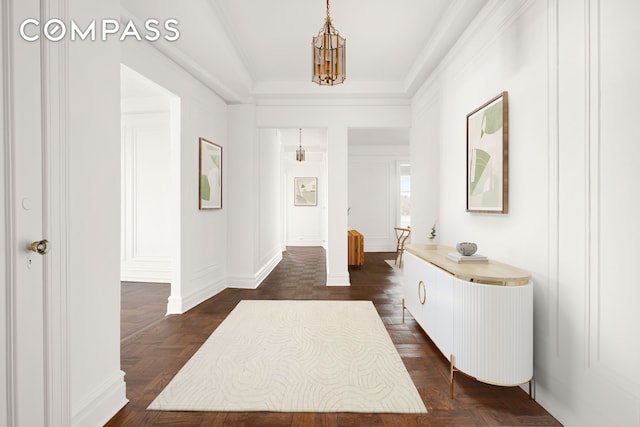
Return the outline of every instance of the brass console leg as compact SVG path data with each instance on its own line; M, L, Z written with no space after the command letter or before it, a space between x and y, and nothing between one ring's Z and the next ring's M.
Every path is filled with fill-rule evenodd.
M402 323L404 326L405 322L405 300L406 299L402 298Z
M454 399L454 373L456 369L455 370L454 363L454 356L452 353L450 356L450 399Z

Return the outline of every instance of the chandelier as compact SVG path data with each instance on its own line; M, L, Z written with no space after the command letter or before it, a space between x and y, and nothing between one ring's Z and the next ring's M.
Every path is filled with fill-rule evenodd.
M317 36L314 36L312 41L313 57L313 76L312 81L321 85L331 85L343 83L346 77L346 39L340 36L339 33L333 26L330 15L330 11L329 0L326 0L326 18L324 26L320 30Z
M305 160L305 151L303 147L302 149L301 142L301 127L299 130L300 134L299 139L299 147L296 151L296 161L297 161L301 162Z

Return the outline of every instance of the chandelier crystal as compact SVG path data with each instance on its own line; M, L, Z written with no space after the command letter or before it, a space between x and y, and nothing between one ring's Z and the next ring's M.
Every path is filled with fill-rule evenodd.
M333 85L343 83L346 77L346 39L340 36L338 31L333 26L330 15L330 11L329 0L326 0L326 17L324 26L320 30L318 35L313 37L312 43L313 57L313 76L312 81L320 85Z

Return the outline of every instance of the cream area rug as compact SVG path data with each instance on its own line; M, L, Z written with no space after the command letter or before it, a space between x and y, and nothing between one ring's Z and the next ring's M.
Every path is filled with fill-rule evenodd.
M368 301L274 301L242 300L147 409L153 410L198 411L242 411L413 413L427 413L426 409L372 302Z

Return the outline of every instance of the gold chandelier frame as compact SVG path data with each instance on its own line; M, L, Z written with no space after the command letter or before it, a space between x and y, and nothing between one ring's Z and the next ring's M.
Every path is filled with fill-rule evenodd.
M346 78L346 39L340 35L333 25L330 15L330 9L329 0L326 0L326 17L324 26L320 29L318 35L313 37L312 43L313 57L313 76L312 81L320 85L327 85L331 86L343 83Z

